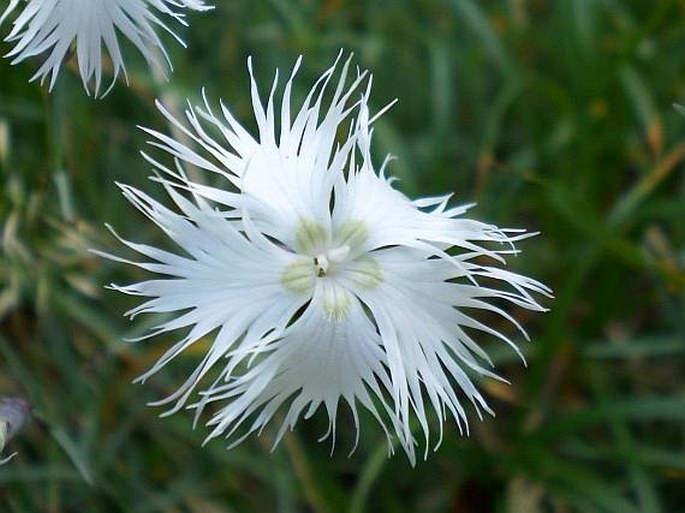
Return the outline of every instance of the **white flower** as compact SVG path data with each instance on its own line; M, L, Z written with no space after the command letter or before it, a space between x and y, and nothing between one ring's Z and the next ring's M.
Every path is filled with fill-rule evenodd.
M146 259L138 263L107 255L163 277L126 286L111 285L115 290L149 299L127 314L178 312L144 338L185 328L181 339L140 379L144 381L191 346L212 340L203 359L177 392L159 403L176 403L169 414L184 406L201 382L207 385L193 405L199 415L210 404L219 403L207 425L214 426L208 438L224 435L237 445L251 432L259 432L281 410L276 441L302 417L307 418L323 405L330 419L328 434L334 434L340 402L347 403L359 433L358 405L373 413L390 439L395 434L413 464L416 444L409 426L417 418L428 451L431 409L441 426L450 414L462 430L467 430L467 413L461 401L465 397L478 415L490 409L472 381L472 375L496 378L487 355L474 338L477 331L499 338L518 352L512 339L476 319L479 310L497 314L517 326L516 321L500 307L505 302L536 311L543 310L530 293L550 294L542 283L502 269L503 255L516 252L512 243L529 235L520 230L506 230L462 217L469 206L448 207L449 196L412 201L391 186L392 180L373 170L369 149L370 123L367 106L372 81L363 71L347 86L349 59L344 65L334 92L327 92L338 62L321 76L295 115L291 116L291 86L299 61L286 84L278 116L274 100L278 74L264 108L251 69L253 106L259 132L256 138L246 131L223 104L216 115L206 98L202 107L188 106L185 125L160 106L162 112L199 150L148 128L151 144L176 157L172 168L144 153L174 205L170 208L129 185L120 185L124 195L180 248L176 253L120 239ZM186 174L186 166L211 173L226 186L220 188L193 181ZM338 143L341 125L350 121L346 139Z
M103 68L103 45L111 58L113 69L112 86L120 71L127 75L118 40L118 32L124 35L140 52L151 66L155 66L163 70L162 55L170 70L171 66L168 55L154 28L158 27L171 34L183 46L183 42L158 15L162 14L171 17L186 26L182 9L189 9L198 11L212 9L202 0L9 0L9 4L0 18L0 24L22 3L23 9L13 22L13 27L5 41L15 43L14 48L5 56L12 58L13 65L31 57L45 55L42 64L30 80L40 79L42 85L49 76L49 90L53 87L65 56L73 49L77 57L79 70L85 89L89 90L88 83L92 81L94 93L97 97L101 87Z

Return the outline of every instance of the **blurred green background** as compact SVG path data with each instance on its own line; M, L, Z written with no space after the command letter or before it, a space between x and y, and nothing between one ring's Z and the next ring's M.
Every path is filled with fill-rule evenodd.
M685 118L672 104L685 101L685 1L601 0L346 0L216 0L216 11L190 15L190 28L178 30L188 44L187 51L165 38L176 70L168 83L156 82L130 44L126 49L130 88L120 82L108 97L96 101L86 96L70 61L52 95L28 81L38 64L0 62L0 395L25 397L34 407L36 420L8 444L19 456L0 470L0 512L320 513L443 512L464 513L685 512ZM498 417L472 421L470 437L462 437L450 423L441 448L412 469L401 452L387 460L385 438L370 418L362 418L361 446L348 458L354 438L353 425L343 417L333 455L328 442L316 443L328 423L325 414L303 422L271 453L271 432L228 451L220 439L200 448L207 429L192 430L189 411L162 419L146 403L169 393L200 357L191 353L142 387L130 382L157 359L172 339L130 345L121 339L142 333L155 319L126 320L121 314L136 302L103 288L104 283L136 281L144 275L89 254L87 248L122 251L103 223L112 223L128 239L168 244L117 192L116 179L161 196L147 178L151 170L138 154L146 138L136 125L170 130L152 102L157 97L179 114L186 98L197 101L203 86L211 99L223 98L248 126L253 126L245 57L252 54L263 91L268 88L275 66L287 74L299 53L306 57L296 85L296 96L304 94L342 47L375 75L372 105L377 110L396 97L400 102L376 124L375 149L378 164L387 152L399 157L390 167L402 190L412 197L454 191L457 202L479 202L470 215L502 226L524 227L542 234L521 244L524 253L508 261L515 270L541 279L556 291L547 315L513 312L530 331L532 343L517 337L528 359L527 369L507 347L483 340L511 386L481 382Z

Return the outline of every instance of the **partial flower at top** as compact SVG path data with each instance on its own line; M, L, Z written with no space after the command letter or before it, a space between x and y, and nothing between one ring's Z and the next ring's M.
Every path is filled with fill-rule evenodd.
M172 202L170 208L130 185L120 185L124 196L176 244L176 253L123 239L123 243L144 257L144 262L103 255L136 266L161 277L113 289L149 299L127 314L176 312L141 339L185 329L185 333L140 380L145 380L192 346L208 347L203 359L174 394L159 403L172 403L171 413L189 404L198 414L211 409L209 438L224 436L236 445L252 432L260 433L274 416L280 425L275 435L276 443L301 417L308 418L323 405L329 419L329 433L334 437L340 404L346 402L359 434L358 406L363 406L377 419L390 441L396 437L413 464L417 444L410 427L416 418L428 452L431 425L437 424L440 442L446 417L453 417L461 431L467 431L467 406L477 415L491 411L472 377L498 378L476 335L494 336L519 352L514 342L497 328L477 320L479 313L496 314L524 331L502 307L507 303L542 312L532 293L551 294L542 283L503 269L503 255L516 253L513 243L531 234L497 227L464 217L469 206L448 206L449 196L411 200L394 188L383 167L375 172L370 154L371 126L380 113L370 119L368 106L372 78L360 71L348 82L350 62L346 61L332 90L338 62L321 76L293 116L291 109L291 89L299 61L286 84L278 113L274 98L278 85L278 72L264 107L252 73L252 100L259 133L253 137L222 103L217 114L205 97L204 106L188 106L185 124L159 105L166 118L187 138L185 143L148 128L151 144L175 157L173 167L143 153ZM224 187L211 186L189 179L185 168L213 175Z
M13 22L13 26L5 41L15 43L14 48L4 56L12 59L13 65L32 57L39 57L43 62L30 80L40 79L42 84L49 79L49 90L53 88L63 61L69 52L75 52L79 70L87 92L91 83L96 98L100 93L103 71L103 45L109 55L113 66L112 86L120 72L126 73L117 33L123 34L142 54L150 66L155 66L164 72L165 67L172 68L169 57L155 29L160 28L173 36L181 45L185 44L159 16L163 15L171 17L181 24L186 25L184 9L200 11L213 9L202 0L9 0L9 4L0 18L0 24L21 4L23 8Z

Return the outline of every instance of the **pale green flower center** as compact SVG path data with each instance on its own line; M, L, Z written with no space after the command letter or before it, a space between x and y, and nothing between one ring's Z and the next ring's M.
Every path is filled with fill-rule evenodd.
M297 228L294 249L298 256L286 266L281 281L285 288L298 294L313 295L316 291L321 299L321 305L330 320L339 321L344 319L353 303L355 290L374 288L384 281L381 268L371 254L361 251L368 237L368 231L363 221L347 221L332 234L322 225L310 220L301 220Z

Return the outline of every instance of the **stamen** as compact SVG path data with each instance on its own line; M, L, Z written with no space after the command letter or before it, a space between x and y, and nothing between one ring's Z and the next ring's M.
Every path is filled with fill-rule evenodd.
M313 258L315 268L317 277L323 277L328 273L331 263L341 263L346 259L350 252L349 246L345 245L332 249Z
M325 276L329 268L329 261L325 254L321 254L313 259L316 270L317 277L321 277Z

